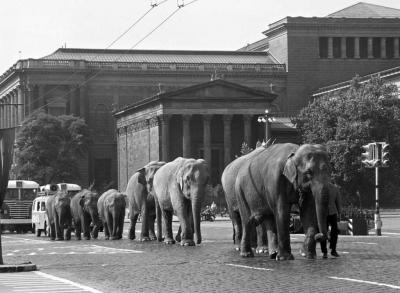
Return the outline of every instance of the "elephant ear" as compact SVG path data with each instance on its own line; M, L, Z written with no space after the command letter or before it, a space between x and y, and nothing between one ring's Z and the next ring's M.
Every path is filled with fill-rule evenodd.
M288 157L288 158L284 167L283 174L293 185L296 190L297 188L297 168L294 161L294 153L291 153Z
M142 185L146 186L145 168L144 167L142 168L137 170L136 172L140 173L139 174L138 179L138 183L142 184Z
M179 185L180 189L184 195L184 196L189 198L190 196L189 192L190 188L189 189L191 174L192 166L188 166L186 163L185 165L181 166L177 173L177 177L176 178Z

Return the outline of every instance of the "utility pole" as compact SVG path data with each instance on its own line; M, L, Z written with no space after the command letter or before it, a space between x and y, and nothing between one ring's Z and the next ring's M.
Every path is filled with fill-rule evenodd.
M260 123L265 123L265 142L267 143L271 138L271 123L276 120L275 119L272 114L272 112L271 114L267 108L264 115L258 117L257 121Z

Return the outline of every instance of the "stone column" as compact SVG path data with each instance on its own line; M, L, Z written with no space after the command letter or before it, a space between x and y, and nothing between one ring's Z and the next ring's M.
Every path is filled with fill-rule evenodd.
M204 152L204 158L208 164L210 169L211 165L211 127L210 129L211 123L212 115L203 115L203 132Z
M251 142L251 124L253 116L251 115L243 115L244 127L244 140L250 148Z
M17 90L17 101L19 105L18 106L18 122L17 120L18 125L21 124L25 117L24 114L24 98L23 93L22 86L19 86Z
M43 109L45 106L45 85L38 85L38 106L41 110L45 110Z
M223 116L224 130L224 166L228 165L231 161L231 123L233 115L225 115Z
M332 37L328 37L328 58L333 58L333 39Z
M86 123L88 123L87 104L87 88L85 85L81 85L80 87L79 85L79 99L80 117L84 119Z
M13 127L14 127L15 123L16 115L15 97L13 96L15 96L13 91L11 91L9 95L10 99L10 103L11 105L9 106L10 112L10 126Z
M169 115L162 115L160 116L159 116L161 127L161 160L168 162L169 160L169 123L171 116Z
M346 37L342 37L341 40L341 58L345 58L347 57L346 46Z
M70 108L69 110L71 115L78 116L78 109L76 95L76 87L74 86L68 86L69 96L69 102Z
M354 50L355 50L354 54L354 58L355 58L359 59L360 57L360 39L359 37L355 37L354 40Z
M394 58L399 58L399 38L397 37L398 38L394 38Z
M386 39L385 37L381 37L380 42L381 59L382 58L387 58L386 53Z
M191 115L183 115L182 118L183 135L182 136L182 151L183 149L182 156L185 158L190 158L191 156L191 144L190 125Z
M370 37L368 39L368 58L373 58L373 39L374 38Z
M0 129L5 127L3 125L4 111L4 107L6 106L3 106L4 100L4 98L0 97Z
M5 113L6 111L5 120L5 126L6 128L10 127L10 112L11 106L9 105L10 103L10 99L9 95L7 95L5 101Z

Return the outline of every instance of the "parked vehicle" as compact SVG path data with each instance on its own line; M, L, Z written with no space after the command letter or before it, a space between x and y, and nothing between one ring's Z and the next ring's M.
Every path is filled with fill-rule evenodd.
M31 212L32 202L37 195L39 185L37 182L28 180L9 180L3 204L1 208L0 216L1 220L1 230L8 230L11 232L17 231L18 232L26 232L32 229L32 214Z
M40 192L42 195L34 199L32 206L32 228L34 232L37 237L40 237L43 231L46 236L47 234L48 220L46 210L46 204L48 199L51 195L45 193L47 192Z

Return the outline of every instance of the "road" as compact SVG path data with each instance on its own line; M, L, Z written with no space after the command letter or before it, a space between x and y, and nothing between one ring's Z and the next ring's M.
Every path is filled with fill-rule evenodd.
M152 242L142 243L136 240L132 241L127 239L128 224L125 225L124 240L106 241L102 232L98 240L51 241L45 236L37 237L32 234L2 234L4 263L20 263L30 261L38 266L38 272L0 274L0 292L243 292L400 292L400 214L393 213L381 216L383 221L382 236L376 236L372 233L368 236L339 236L338 251L342 257L323 259L318 245L317 260L307 260L300 256L299 251L303 238L301 234L291 235L291 247L296 260L277 262L259 254L252 258L241 258L233 248L232 241L232 227L230 221L202 222L203 243L195 247L167 246L162 243ZM177 230L177 222L173 229Z

